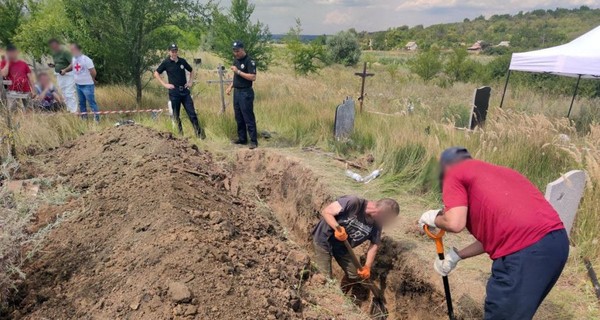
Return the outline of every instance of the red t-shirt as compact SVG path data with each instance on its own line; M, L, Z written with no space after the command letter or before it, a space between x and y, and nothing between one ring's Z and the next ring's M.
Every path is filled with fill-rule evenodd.
M563 224L555 210L542 194L529 180L519 173L509 168L494 165L476 160L467 160L447 169L443 185L443 200L446 210L463 206L468 207L467 222L466 227L476 239L482 243L484 249L493 260L516 252L533 244L550 232L564 228Z
M11 79L12 83L8 88L9 91L25 92L26 93L31 92L28 75L32 72L29 67L23 60L18 60L10 63L8 76L5 78L10 81ZM0 69L4 68L7 62L5 59L0 62Z

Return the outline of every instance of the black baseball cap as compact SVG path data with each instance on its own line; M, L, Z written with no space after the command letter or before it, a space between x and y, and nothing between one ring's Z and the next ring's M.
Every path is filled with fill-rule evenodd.
M17 47L16 46L12 44L8 44L6 47L6 52L17 51Z
M469 152L466 148L462 147L452 147L443 151L440 157L440 164L442 167L456 163L466 159L470 159L472 158Z
M242 41L238 40L237 40L233 42L232 47L234 49L243 49L244 47L244 45Z
M170 45L169 46L169 51L176 50L178 50L178 48L177 44L173 43Z

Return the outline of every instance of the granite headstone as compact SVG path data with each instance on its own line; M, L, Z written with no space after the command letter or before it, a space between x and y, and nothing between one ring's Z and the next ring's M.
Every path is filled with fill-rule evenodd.
M569 172L555 181L547 185L545 197L552 205L559 214L560 217L564 224L569 235L575 222L577 210L584 193L587 178L585 172L580 170L575 170Z
M347 139L351 136L354 130L355 116L355 102L348 96L343 102L343 103L336 108L335 116L334 129L334 136L336 140L340 140Z

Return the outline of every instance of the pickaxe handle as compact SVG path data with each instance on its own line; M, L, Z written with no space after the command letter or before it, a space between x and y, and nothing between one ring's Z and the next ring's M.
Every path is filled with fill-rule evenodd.
M425 233L432 239L435 241L436 246L436 250L438 254L439 259L443 261L445 258L444 251L443 238L445 231L441 229L437 234L433 234L430 230L428 225L425 225L424 228ZM449 281L447 276L443 276L443 283L447 305L448 311L448 315L450 320L455 320L453 309L452 299L449 285Z

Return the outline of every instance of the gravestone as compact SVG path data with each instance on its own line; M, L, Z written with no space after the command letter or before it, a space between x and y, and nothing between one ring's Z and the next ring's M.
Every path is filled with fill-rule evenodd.
M575 170L569 172L562 177L552 183L548 184L545 197L552 205L559 215L564 224L569 235L574 223L578 207L583 196L586 183L586 172L579 170Z
M336 108L334 127L334 135L336 140L341 140L349 138L353 132L354 128L355 116L355 102L348 96L343 102L343 103Z
M482 127L486 121L489 104L491 93L491 87L482 87L475 90L473 102L473 107L470 118L469 125L469 129L473 130L478 127Z

